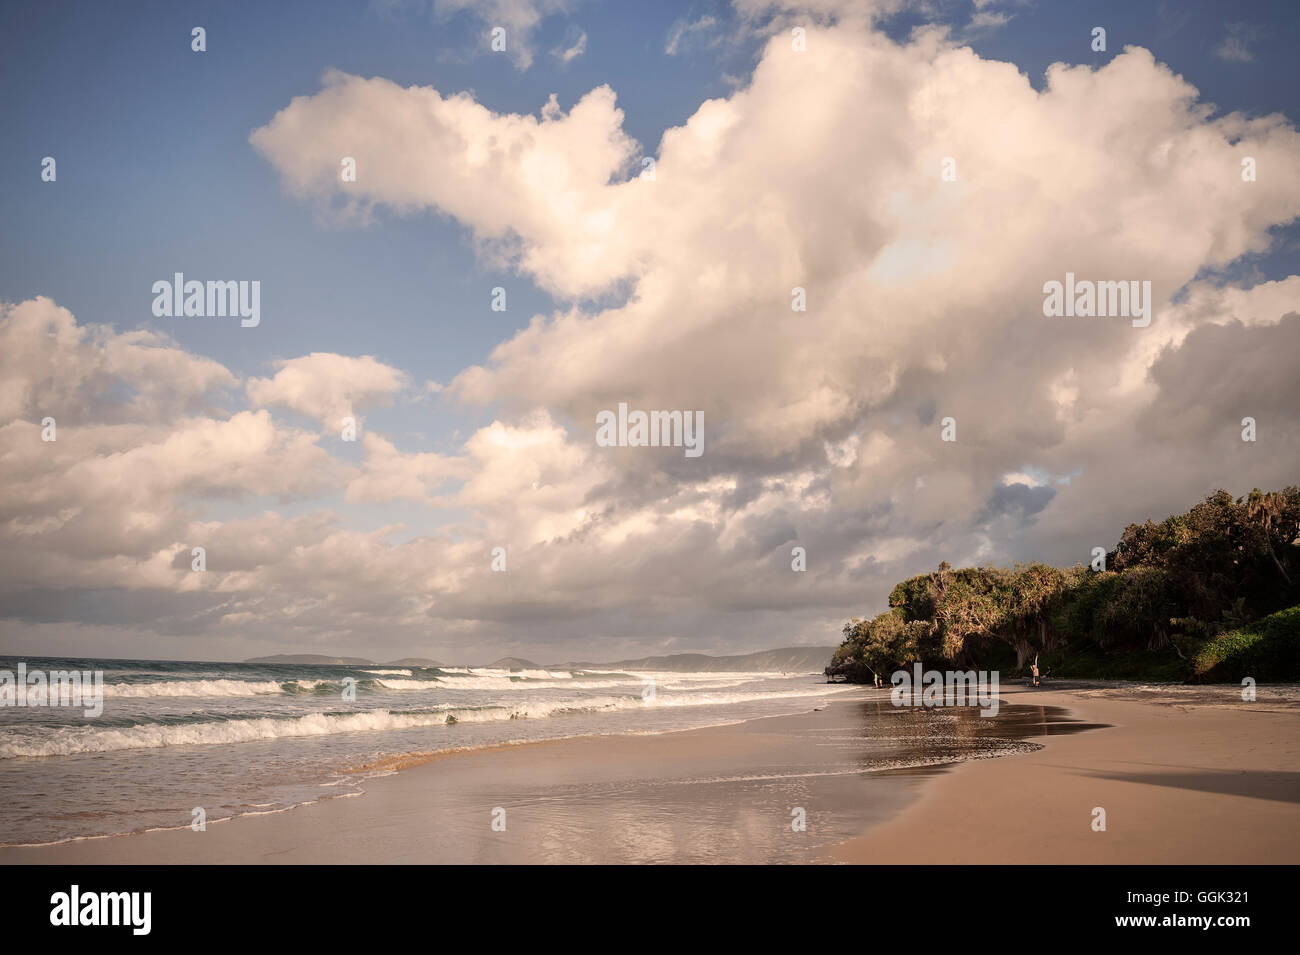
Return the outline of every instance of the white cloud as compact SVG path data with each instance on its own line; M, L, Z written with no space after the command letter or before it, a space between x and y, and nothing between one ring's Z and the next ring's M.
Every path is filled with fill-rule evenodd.
M559 47L552 51L555 56L564 64L566 65L574 59L586 52L588 38L586 32L580 32L576 39L567 47Z
M680 19L672 24L667 37L664 51L666 55L675 56L683 46L690 46L713 33L713 37L709 44L716 43L721 37L715 33L719 25L717 19L710 15L704 15L694 20Z
M1249 46L1259 37L1259 30L1247 23L1234 23L1229 25L1225 37L1212 51L1213 55L1224 61L1243 63L1253 62L1254 56Z
M339 430L344 417L354 417L358 412L377 405L390 405L394 396L409 385L409 379L404 373L369 356L351 357L328 353L313 353L307 356L274 362L278 370L272 378L251 378L245 387L250 401L259 406L279 406L319 420L324 428Z
M973 15L968 26L969 30L983 30L992 29L1003 26L1012 19L1011 15L1002 12L982 11Z
M506 53L520 70L527 70L532 64L534 56L533 36L537 27L545 17L569 11L576 4L570 0L435 0L434 7L437 14L444 17L467 12L479 22L486 32L499 27L506 30ZM486 50L487 39L483 43Z
M348 484L346 495L348 502L410 500L420 502L431 500L431 493L450 479L466 477L467 469L463 460L430 453L401 454L391 441L368 431L361 439L366 456L361 473Z
M496 115L465 94L444 97L431 88L403 88L382 78L364 79L331 71L316 96L296 98L266 125L254 131L250 141L278 170L293 193L339 200L355 215L378 203L398 210L437 209L472 227L486 253L517 261L549 289L566 296L598 292L627 273L642 239L629 235L620 240L616 227L626 203L648 203L649 196L636 197L636 179L619 187L607 184L632 163L637 147L621 130L622 114L609 87L596 87L564 114L553 95L537 116ZM359 177L346 194L337 190L339 155L356 157Z
M79 326L70 312L43 297L13 305L0 302L0 419L53 417L72 423L155 420L208 407L219 392L237 384L236 377L217 362L184 352L163 335L143 330L117 334L105 327Z

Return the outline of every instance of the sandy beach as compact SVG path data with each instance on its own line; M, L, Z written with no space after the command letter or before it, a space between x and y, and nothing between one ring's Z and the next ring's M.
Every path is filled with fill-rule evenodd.
M931 782L903 813L833 851L834 860L853 863L1132 864L1294 864L1300 860L1300 711L1273 699L1269 688L1260 688L1258 703L1240 703L1238 688L1226 685L1198 691L1222 702L1189 703L1155 694L1138 703L1122 690L1033 691L1022 688L1003 689L1007 699L1065 707L1081 718L1111 725L1107 729L1054 739L1038 752L995 760L967 762ZM1106 831L1092 830L1095 807L1106 810Z
M428 759L366 783L363 795L210 824L205 832L178 829L0 851L0 864L229 863L618 862L1065 863L1295 863L1300 855L1300 711L1262 687L1258 704L1233 704L1231 687L1139 702L1127 690L1003 688L1004 710L1013 715L998 727L1043 748L955 764L863 771L852 736L864 713L889 706L886 693L865 688L860 696L801 714L660 735L591 737L500 747ZM1106 811L1106 831L1092 830L1094 807ZM790 826L795 807L806 813L806 831ZM505 830L491 827L496 810L505 809ZM969 718L962 731L979 733L985 725Z

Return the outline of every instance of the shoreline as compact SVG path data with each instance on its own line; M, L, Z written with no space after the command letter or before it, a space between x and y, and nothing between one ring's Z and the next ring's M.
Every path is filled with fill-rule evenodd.
M517 739L471 745L455 746L437 750L418 750L381 755L368 762L335 770L340 778L359 777L363 785L446 759L477 756L523 748L531 749L578 741L633 739L710 731L768 719L789 719L824 709L829 700L811 710L792 713L735 718L705 725L657 730L629 730L625 732L602 733L592 732L534 739ZM0 843L0 865L12 863L4 854L16 851L39 850L78 845L85 842L125 839L158 833L187 831L192 827L187 822L172 826L160 826L119 832L97 833L35 843ZM243 819L287 813L323 803L364 796L367 790L357 789L333 794L323 794L314 799L268 809L250 810L207 820L208 826L234 822Z
M245 824L269 817L288 817L290 830L309 826L298 819L303 815L378 794L388 797L395 788L401 796L419 786L405 782L414 776L425 784L427 771L440 764L472 761L492 767L494 756L514 755L526 761L545 760L544 753L557 746L572 752L579 748L612 749L644 748L651 741L666 741L681 737L707 736L769 721L799 720L837 705L860 701L860 694L843 692L809 701L809 709L771 715L727 718L702 726L606 733L592 732L535 739L518 739L433 750L418 750L381 755L367 762L338 770L340 776L358 777L362 788L340 793L323 793L315 799L264 810L245 811L206 820L208 829L228 830L233 823L240 833L239 843L251 846L257 843L246 838ZM201 862L209 860L177 857L173 837L187 838L193 831L188 821L176 825L78 836L48 842L0 844L0 865L25 864L162 864ZM217 864L237 863L243 860L230 857L226 847L220 847L215 855ZM362 818L357 828L365 828L372 820ZM327 810L323 815L336 816Z
M1125 687L1028 688L1012 685L1001 688L1002 703L1042 708L1043 725L1024 734L1035 750L893 768L798 771L798 747L825 746L860 707L889 700L871 689L800 713L662 733L590 735L383 757L400 764L394 771L367 779L364 790L286 808L211 820L209 832L195 833L186 826L0 849L0 864L471 862L672 862L691 825L665 824L631 844L646 812L672 815L662 800L710 790L682 816L716 811L727 786L785 779L809 806L806 858L758 858L743 839L722 848L715 862L804 861L830 863L1295 863L1300 850L1300 708L1272 707L1263 687L1257 709L1205 701L1141 702L1122 698ZM576 858L569 837L625 840L604 859ZM709 831L726 842L758 822L734 807ZM483 814L496 801L510 805L512 836L491 833ZM632 813L610 801L638 792L659 794ZM1105 808L1107 831L1092 831L1092 808ZM770 764L783 769L764 777L751 768ZM438 829L451 827L456 839L439 842ZM679 781L668 779L676 769L696 776ZM1068 721L1054 723L1053 708L1064 710ZM658 855L646 848L657 840L667 847Z

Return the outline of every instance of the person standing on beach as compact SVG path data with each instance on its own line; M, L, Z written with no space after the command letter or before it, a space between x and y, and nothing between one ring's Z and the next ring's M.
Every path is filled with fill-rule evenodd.
M1040 687L1040 674L1038 664L1038 657L1036 654L1034 662L1031 668L1032 676L1032 685L1036 687Z

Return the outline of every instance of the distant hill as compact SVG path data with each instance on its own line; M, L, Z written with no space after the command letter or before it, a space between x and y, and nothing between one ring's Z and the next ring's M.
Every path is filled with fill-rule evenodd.
M739 655L715 656L698 653L685 653L608 662L572 662L545 666L523 658L506 656L478 668L514 670L614 669L631 670L655 670L675 672L760 672L820 673L829 663L836 647L789 647ZM243 662L256 664L360 666L399 666L442 667L448 665L428 658L407 657L381 664L367 659L350 657L336 657L314 654L279 654L270 656L251 658Z
M546 669L538 664L525 659L514 657L503 657L491 663L483 665L482 668L514 670L531 669Z
M675 672L761 672L822 673L837 648L831 646L819 647L790 647L739 655L715 656L697 653L685 653L618 661L610 663L565 663L562 668L581 669L599 669L610 668L640 670L657 670Z
M251 664L314 665L357 666L374 665L372 661L363 658L347 657L336 657L314 654L279 654L270 656L250 658L242 662Z

